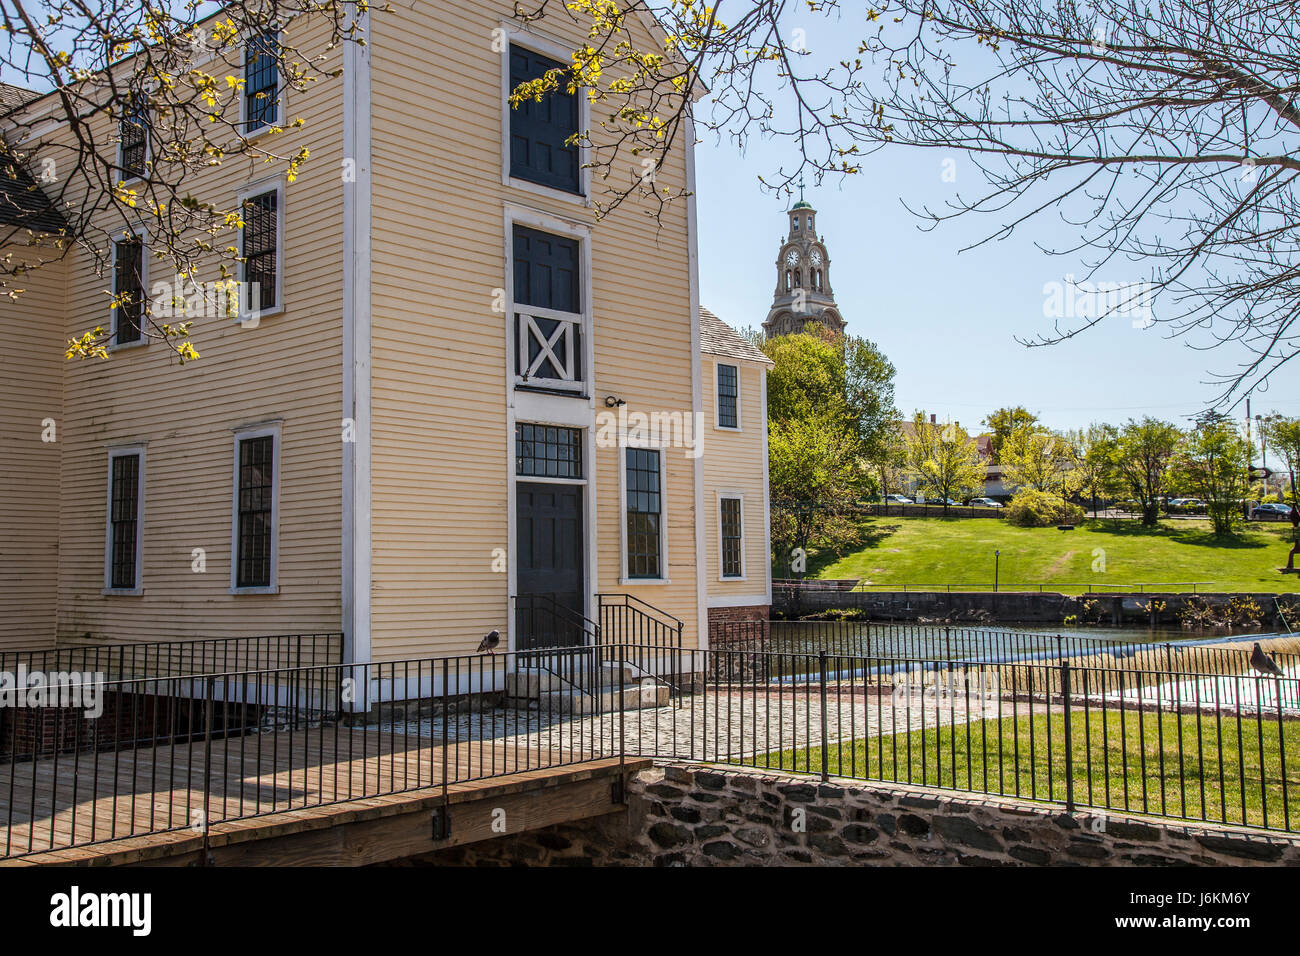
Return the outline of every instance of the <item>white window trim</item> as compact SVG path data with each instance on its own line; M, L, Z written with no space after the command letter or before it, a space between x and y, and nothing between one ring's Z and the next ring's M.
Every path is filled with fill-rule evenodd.
M110 447L108 453L105 529L105 547L104 586L101 593L107 596L138 596L143 594L143 547L146 463L146 447L144 442ZM114 458L139 455L139 472L137 484L137 520L135 550L135 586L131 588L115 588L111 586L113 541L112 532L112 479Z
M743 391L742 366L738 363L732 363L720 362L715 360L713 364L713 393L715 416L714 429L730 432L743 432L742 410L741 412ZM723 426L720 421L721 402L720 389L720 375L719 370L723 365L736 369L736 426Z
M620 545L620 586L633 587L640 585L662 585L671 584L671 579L667 576L668 566L668 521L667 446L648 443L633 444L626 441L626 436L621 436L618 446L619 462L619 523ZM660 512L660 576L652 578L640 577L633 578L628 576L627 531L627 451L631 448L655 450L659 452Z
M278 568L280 525L280 493L283 482L281 472L282 422L277 421L233 428L233 440L230 586L229 593L233 595L266 594L279 594ZM269 586L237 587L239 535L238 519L239 515L239 448L241 440L273 436L273 477L271 519L271 553Z
M118 317L121 313L120 308L110 306L109 335L109 351L122 351L147 346L150 340L145 330L150 303L149 284L148 249L146 230L142 225L135 225L124 231L139 240L141 247L141 296L143 300L141 311L141 333L139 341L117 344ZM126 239L124 235L119 235L112 240L111 273L110 287L114 298L117 294L116 281L118 244Z
M509 95L511 91L509 53L511 45L517 45L562 63L570 62L573 54L572 44L538 34L530 30L522 30L517 23L502 20L499 25L502 49L501 54L501 104L502 112L501 135L502 161L502 185L588 207L592 204L589 162L589 146L579 145L579 183L581 194L513 177L511 173L510 131L512 110L509 103ZM590 129L590 104L587 97L578 94L579 107L578 125L580 133Z
M723 582L747 581L746 542L746 525L744 492L725 490L719 490L716 494L715 510L718 538L718 581ZM740 576L729 576L724 574L724 549L721 504L724 499L740 501L740 518L741 528L740 549L741 571Z
M594 330L591 231L587 225L551 215L526 207L506 203L504 213L506 275L505 279L505 300L506 378L511 392L518 394L518 386L525 385L514 369L518 348L515 318L517 310L533 308L528 306L517 306L513 298L514 282L513 228L518 225L576 240L579 244L579 260L582 273L580 287L582 311L574 315L581 315L583 381L570 388L563 383L550 380L536 380L536 388L561 389L572 392L572 397L594 402ZM558 395L562 399L568 401L568 395Z
M254 319L248 319L238 314L233 321L256 329L259 319L281 315L285 310L284 294L285 250L285 202L287 182L284 174L277 174L248 183L237 195L237 207L242 217L243 205L247 199L273 191L277 193L275 305L270 309L253 309ZM245 227L240 230L238 249L239 258L240 303L242 307L242 290L246 284L246 263L244 257Z
M249 121L246 101L247 79L247 53L248 39L240 45L240 76L246 83L239 91L239 116L238 135L248 142L254 142L267 135L275 128L284 129L287 112L287 88L281 80L277 67L276 95L276 121L272 124L260 126L257 130L249 131L247 127ZM273 33L278 43L282 40L283 30L277 29Z

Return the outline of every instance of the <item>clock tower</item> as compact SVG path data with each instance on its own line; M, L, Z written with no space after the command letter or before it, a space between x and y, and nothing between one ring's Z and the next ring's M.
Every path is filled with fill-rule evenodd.
M777 261L777 284L771 309L762 327L766 337L802 332L808 322L817 322L838 333L842 333L846 325L834 300L829 279L829 256L816 231L816 209L802 199L789 210L789 231L781 246Z

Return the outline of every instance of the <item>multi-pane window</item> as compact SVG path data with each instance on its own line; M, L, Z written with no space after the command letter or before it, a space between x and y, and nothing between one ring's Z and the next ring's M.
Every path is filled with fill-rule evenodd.
M743 578L743 551L742 546L743 534L742 499L722 497L720 502L721 550L721 576L725 578Z
M109 519L109 547L108 588L133 591L139 587L139 570L138 563L139 545L140 473L141 457L139 453L112 454L110 460Z
M120 345L141 341L143 307L143 245L138 237L115 241L114 254L114 314L115 342Z
M579 148L568 141L578 133L579 108L577 95L562 88L544 94L540 100L529 99L510 109L510 169L512 177L576 193L581 193ZM512 91L522 83L541 78L552 69L564 69L563 64L512 43L509 52L509 86Z
M581 298L580 242L575 239L516 225L512 229L513 299L515 310L515 374L520 385L580 392L583 385L582 339L583 309Z
M717 371L718 426L726 428L737 428L739 424L738 415L738 367L730 365L718 364Z
M235 584L236 588L269 587L272 583L272 564L275 439L274 434L239 439L238 444L238 478L236 539L237 543Z
M273 188L268 191L245 197L243 201L242 278L248 293L240 302L255 310L272 311L279 305L277 288L279 248L279 190Z
M520 423L516 427L516 453L517 457L516 474L520 476L577 479L583 478L582 447L582 431L578 429Z
M279 112L278 83L280 49L278 36L273 33L251 38L245 46L244 118L247 133L253 133L263 128L277 125Z
M625 451L627 578L662 578L662 496L660 462L661 451L653 449L627 448Z
M120 167L125 177L130 178L143 176L146 171L146 165L148 130L148 116L147 101L144 96L137 93L128 97L119 121L120 147Z

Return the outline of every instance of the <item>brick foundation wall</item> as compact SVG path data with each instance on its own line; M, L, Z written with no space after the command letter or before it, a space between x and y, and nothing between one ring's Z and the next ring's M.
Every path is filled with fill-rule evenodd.
M192 734L199 740L204 733L203 700L148 694L121 694L106 692L101 696L102 714L96 719L87 719L81 707L25 707L0 709L0 759L15 755L20 759L98 749L129 749L134 743L163 742ZM243 723L255 725L263 709L255 706L223 708L218 704L213 713L213 730L223 730L227 718L232 729Z
M746 621L751 622L763 622L769 620L770 612L770 605L753 605L747 606L708 608L708 619L710 626L716 622Z
M635 775L628 785L628 811L579 824L552 827L411 858L404 865L555 866L926 865L999 866L1066 865L1115 866L1300 865L1300 837L1096 812L1065 813L1061 808L906 787L835 780L826 784L805 777L669 763Z

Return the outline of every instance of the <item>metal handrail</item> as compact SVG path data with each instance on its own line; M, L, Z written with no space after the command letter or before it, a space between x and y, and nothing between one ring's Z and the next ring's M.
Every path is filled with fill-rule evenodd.
M633 595L622 593L600 593L596 595L598 606L602 606L606 603L606 599L616 599L616 603L631 607L633 601L644 614L649 613L667 619L664 623L671 622L673 626L680 628L684 626L682 620L643 600Z

